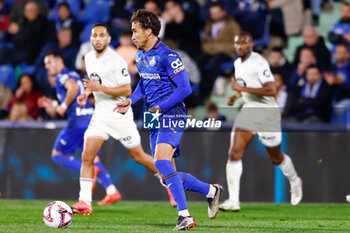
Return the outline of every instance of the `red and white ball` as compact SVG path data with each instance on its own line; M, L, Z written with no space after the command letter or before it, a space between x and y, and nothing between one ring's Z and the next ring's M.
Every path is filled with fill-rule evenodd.
M68 206L65 202L59 201L53 201L48 204L45 208L43 214L43 220L48 227L55 228L62 228L66 227L72 222L72 218L73 214L71 209L69 205Z

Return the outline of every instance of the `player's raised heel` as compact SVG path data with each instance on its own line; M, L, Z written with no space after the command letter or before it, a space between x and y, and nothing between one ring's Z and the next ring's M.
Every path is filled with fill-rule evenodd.
M291 186L291 204L294 206L299 204L302 199L303 195L302 186L302 181L300 177L297 177L298 180L295 185Z
M216 188L216 190L215 194L213 198L207 198L208 204L208 215L210 219L211 219L215 218L219 210L219 200L221 195L223 191L223 187L222 186L218 184L216 184L212 185Z
M195 219L191 216L183 217L184 216L179 216L178 219L178 221L174 229L172 229L177 231L180 230L186 230L191 228L197 225L197 223Z
M119 191L118 190L113 194L107 194L102 200L97 203L100 205L104 205L111 204L115 202L119 201L123 198L122 197Z
M70 206L74 214L78 213L82 214L87 215L91 214L93 210L91 204L86 202L82 200L80 200L80 201L71 206Z
M235 202L232 200L229 199L225 200L220 206L219 204L219 209L225 211L231 211L236 212L240 211L240 204L239 202Z

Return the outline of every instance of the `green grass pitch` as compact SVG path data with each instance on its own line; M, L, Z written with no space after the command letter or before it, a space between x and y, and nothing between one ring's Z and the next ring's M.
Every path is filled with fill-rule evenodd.
M124 201L106 206L99 206L94 204L94 211L91 216L74 215L73 221L69 227L65 229L51 229L46 226L42 219L42 214L44 207L51 201L39 200L8 200L2 199L0 202L0 232L56 232L60 231L65 232L104 232L150 232L154 233L163 232L171 232L177 221L177 211L167 202L129 201ZM241 205L242 210L237 213L220 211L217 217L213 220L208 218L207 213L207 206L205 202L188 202L190 213L196 218L198 225L190 230L192 232L311 232L350 232L350 206L346 204L301 204L295 207L287 204L245 203ZM75 201L65 201L69 204L73 204Z

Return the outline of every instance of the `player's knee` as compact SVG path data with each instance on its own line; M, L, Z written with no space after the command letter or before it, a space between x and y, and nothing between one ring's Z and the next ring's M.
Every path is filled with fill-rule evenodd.
M94 162L95 156L96 155L88 151L83 151L82 156L82 163L89 163L93 164Z
M234 148L231 148L229 151L228 156L230 161L236 161L241 160L242 156L242 152L241 152Z
M269 158L272 163L272 164L277 165L281 163L283 159L283 157L282 153L268 153L268 156Z

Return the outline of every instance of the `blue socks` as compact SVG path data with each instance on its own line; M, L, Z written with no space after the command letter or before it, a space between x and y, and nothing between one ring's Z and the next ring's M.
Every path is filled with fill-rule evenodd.
M61 155L57 155L53 156L52 154L52 160L57 164L73 171L80 172L81 166L81 162L73 157L75 156ZM113 182L107 169L103 166L101 162L98 162L93 165L99 167L100 171L98 177L98 182L102 184L102 185L106 190L109 185L113 184Z
M200 194L207 195L209 192L210 188L210 184L202 182L190 174L188 173L182 172L178 172L178 174L181 179L183 186L184 189L187 190L202 193Z
M186 210L188 209L186 201L186 198L183 186L180 177L174 168L169 160L158 160L155 162L155 166L165 179L165 182L169 188L177 204L178 211Z
M75 156L61 155L57 155L53 156L53 154L51 157L54 162L59 165L69 169L73 171L80 172L81 166L81 162L78 160L73 157Z
M106 190L108 186L113 185L113 182L109 173L107 169L103 166L101 162L97 162L93 164L95 165L93 166L97 166L100 170L100 171L97 178L98 181Z

